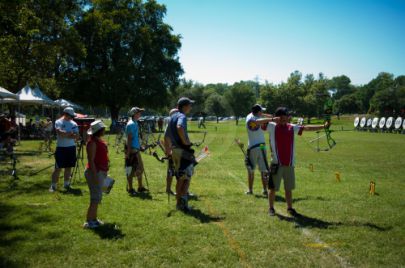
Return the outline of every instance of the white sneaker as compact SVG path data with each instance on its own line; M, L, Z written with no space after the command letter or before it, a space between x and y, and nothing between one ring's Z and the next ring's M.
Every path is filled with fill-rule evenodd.
M98 220L94 220L96 221L90 221L86 222L83 224L83 228L88 229L94 229L99 227L104 224L104 223Z
M50 192L52 193L56 191L56 187L52 185L51 185L49 189L49 193Z

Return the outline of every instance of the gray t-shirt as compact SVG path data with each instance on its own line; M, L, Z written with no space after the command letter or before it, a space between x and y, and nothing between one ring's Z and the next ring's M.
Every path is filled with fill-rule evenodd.
M73 132L77 134L79 133L78 125L72 120L69 121L62 118L55 122L55 129L57 130L61 130L69 133ZM60 137L60 135L57 135L57 147L69 147L74 146L76 145L75 140L75 139L64 137Z

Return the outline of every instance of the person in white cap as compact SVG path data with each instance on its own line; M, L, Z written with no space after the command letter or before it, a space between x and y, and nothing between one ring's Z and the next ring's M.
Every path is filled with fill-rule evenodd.
M257 165L261 173L263 190L263 195L267 196L267 177L269 169L266 155L265 140L264 134L267 128L267 123L274 121L273 117L269 115L263 113L266 109L259 104L252 105L251 113L247 115L246 120L246 127L248 135L248 141L247 156L245 160L246 167L248 172L248 190L245 194L251 195L253 194L254 172Z
M133 187L133 178L136 174L138 181L138 192L147 192L148 190L143 185L142 181L142 177L144 170L143 162L140 154L141 148L139 137L140 134L138 122L144 109L137 107L133 107L128 113L131 118L128 122L126 128L127 141L125 153L127 177L127 191L129 195L134 196L138 193Z
M103 122L99 120L91 123L91 126L87 133L89 137L86 147L88 162L85 172L85 176L90 192L90 204L87 211L87 218L84 227L92 229L98 227L104 223L97 219L97 212L98 206L101 202L102 198L102 186L105 179L106 179L109 168L109 160L107 143L102 138L105 132L105 126Z
M63 116L55 122L55 128L57 136L57 145L55 153L55 168L52 175L52 182L49 191L52 192L56 191L59 177L61 170L64 169L64 188L69 191L70 187L71 168L75 167L76 161L76 140L80 139L78 125L73 120L76 116L73 107L68 107L63 110Z

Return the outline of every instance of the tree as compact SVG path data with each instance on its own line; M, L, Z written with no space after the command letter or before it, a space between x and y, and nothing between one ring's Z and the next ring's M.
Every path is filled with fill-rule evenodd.
M256 101L255 94L252 89L248 84L241 82L232 85L230 89L224 95L233 113L236 117L236 122L238 125L238 119L242 116L246 116L250 112L251 108Z
M0 1L0 8L1 12L0 21L0 81L1 85L14 92L18 91L28 82L39 84L42 89L52 97L57 97L59 94L58 82L61 71L64 67L68 55L81 55L84 51L80 43L76 32L72 25L79 19L83 11L82 1L76 0L35 1L21 0L19 1Z
M340 111L338 112L340 113L359 113L362 109L362 102L357 98L355 94L351 94L349 95L345 95L335 102L334 106L334 110Z
M227 112L226 106L226 102L225 98L217 93L212 93L214 94L209 95L205 102L205 112L208 114L215 115L217 118L217 124L219 120L218 117L223 115Z
M337 100L346 95L351 94L353 93L355 89L354 88L351 84L351 82L350 78L345 75L340 75L342 76L337 76L332 78L329 82L329 83L328 87L331 89L335 89L336 91L333 97Z
M117 119L121 107L126 105L149 106L160 107L166 105L169 94L178 85L179 77L183 72L177 54L181 45L180 36L172 34L172 28L162 21L166 13L166 7L153 0L145 2L138 0L95 0L84 15L82 20L75 25L76 29L87 52L86 56L82 58L72 58L66 71L67 86L64 91L67 93L72 92L75 98L92 105L106 105L110 110L112 119Z

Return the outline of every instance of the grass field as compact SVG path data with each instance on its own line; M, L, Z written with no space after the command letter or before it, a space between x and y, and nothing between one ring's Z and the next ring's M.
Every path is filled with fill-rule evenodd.
M82 226L90 194L83 178L73 185L74 193L49 193L51 168L33 176L28 175L53 163L46 153L37 154L38 142L24 142L18 147L20 180L15 181L1 174L0 183L0 267L83 267L87 266L104 267L268 267L404 267L405 260L405 136L401 135L358 132L336 132L332 134L338 145L329 152L315 152L307 142L316 135L308 132L297 139L297 161L296 165L297 187L294 193L295 208L304 216L297 219L288 218L282 191L278 196L276 206L279 217L269 217L267 213L267 200L260 195L261 184L256 177L254 196L245 196L246 177L242 154L232 140L237 137L246 142L246 134L243 124L235 126L234 122L216 124L208 122L206 143L211 151L211 156L196 167L196 173L192 180L191 191L199 196L190 202L194 210L188 215L174 210L175 202L172 197L169 204L165 189L166 165L158 162L150 156L143 155L152 194L139 197L129 197L125 191L126 182L123 167L123 156L110 147L112 164L110 174L117 181L110 195L105 195L98 216L107 223L97 231L84 230ZM352 128L352 119L336 121L335 129L343 125L347 129ZM199 141L202 137L195 125L191 123L192 138ZM370 180L376 181L376 196L368 193ZM340 172L342 181L336 182L335 172ZM314 168L313 172L308 168L312 164ZM114 138L110 137L111 145Z

